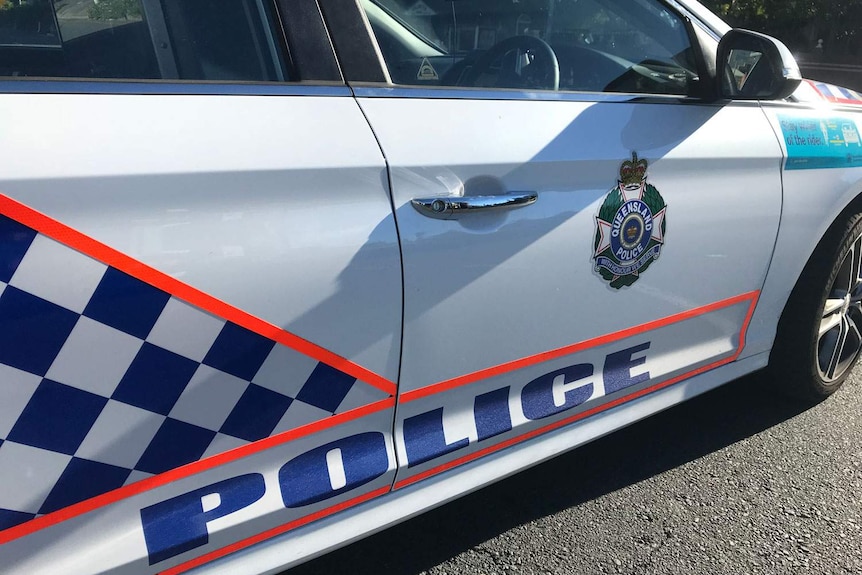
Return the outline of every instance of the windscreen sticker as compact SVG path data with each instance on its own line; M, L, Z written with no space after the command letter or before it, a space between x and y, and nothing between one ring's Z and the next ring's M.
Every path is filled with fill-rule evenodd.
M434 16L437 14L430 6L421 0L419 0L408 9L407 8L406 14L412 16L419 16L423 17Z
M417 75L417 80L428 81L434 81L439 80L439 76L427 57L423 59L420 68Z
M779 119L787 150L786 170L793 170L862 167L862 139L858 128L854 120L846 117L818 118L811 118L788 116L779 116Z
M622 164L618 184L606 197L596 217L596 231L594 243L594 269L614 290L633 285L644 271L661 255L666 229L666 204L658 190L647 182L647 161L638 159L637 153L633 153L632 158Z

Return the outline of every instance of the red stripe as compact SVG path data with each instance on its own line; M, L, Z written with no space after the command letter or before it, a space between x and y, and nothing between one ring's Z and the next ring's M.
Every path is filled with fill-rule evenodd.
M222 301L124 254L0 193L0 212L17 221L55 240L168 293L190 304L327 364L377 388L391 395L398 393L396 384L377 374L300 337Z
M358 497L285 524L203 555L187 562L161 572L161 575L177 575L184 572L253 545L321 519L384 495L390 491L390 487L386 486Z
M443 392L481 380L500 375L565 356L625 339L703 315L747 301L755 301L760 293L755 291L660 319L553 350L544 352L461 376L404 393L400 396L400 401L405 403Z
M854 105L862 105L862 99L844 97L835 95L830 88L833 87L838 90L846 90L848 89L820 82L816 82L809 80L805 81L812 87L826 100L832 103L836 103Z
M832 96L826 96L826 99L831 102L836 103L852 105L857 106L862 105L862 100L850 99Z
M122 500L208 470L261 452L322 431L395 406L395 398L391 397L384 400L374 403L303 426L285 432L172 470L134 483L62 509L0 532L0 545L31 534L38 531Z
M397 390L395 384L312 343L221 301L119 252L0 193L0 211L37 231L207 311L326 363L392 394ZM446 463L397 483L395 489L402 488L466 463L631 401L736 360L744 348L745 336L759 296L759 291L742 295L637 326L465 375L404 394L403 401L412 401L477 381L634 336L747 301L751 302L739 335L739 345L732 356L578 414ZM390 398L289 431L170 471L96 497L0 532L0 545L64 521L138 494L213 468L394 406L395 398ZM253 536L164 571L163 575L178 574L390 492L388 486L377 490Z
M396 483L394 489L400 489L499 451L565 426L611 409L678 383L735 361L743 351L745 343L745 336L758 300L759 292L753 292L740 299L736 298L736 304L750 299L751 302L739 334L739 343L735 352L729 357L627 395L540 428L445 463L407 478Z
M857 99L853 98L848 98L844 96L835 95L830 91L826 92L818 87L817 89L819 93L823 96L823 98L833 103L841 103L854 105L858 105L862 104L862 100Z
M396 483L394 489L403 488L462 465L603 412L732 362L738 358L745 346L745 337L759 297L759 292L753 292L686 313L698 312L705 309L712 311L747 301L751 301L739 333L739 342L734 354L729 357L649 387L642 389L599 406L518 436L423 472ZM214 551L162 572L160 575L176 575L251 546L335 513L384 495L390 491L385 487L338 505L283 525ZM709 311L686 316L685 319L703 314Z

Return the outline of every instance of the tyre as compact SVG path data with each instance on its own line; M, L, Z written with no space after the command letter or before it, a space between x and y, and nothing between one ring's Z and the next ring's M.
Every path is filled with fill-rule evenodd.
M790 297L778 325L776 340L770 358L770 367L775 384L783 391L806 401L819 401L837 391L847 378L859 357L862 346L862 214L853 214L842 224L834 225L814 252Z

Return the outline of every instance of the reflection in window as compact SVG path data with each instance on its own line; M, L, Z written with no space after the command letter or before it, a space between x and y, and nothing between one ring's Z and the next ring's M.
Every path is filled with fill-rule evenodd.
M681 17L656 0L519 0L513 3L485 0L362 0L393 80L400 84L593 91L618 91L669 94L688 94L697 76L697 68L687 30ZM494 56L490 63L485 54ZM416 74L421 67L426 73Z
M729 59L730 70L735 84L735 88L734 93L743 88L750 73L755 67L763 55L761 52L757 52L746 50L732 50Z
M284 79L283 68L272 27L273 18L263 0L0 0L0 76L24 76L102 78L278 81Z
M0 0L0 46L9 47L21 46L44 47L60 47L60 40L54 13L48 0Z

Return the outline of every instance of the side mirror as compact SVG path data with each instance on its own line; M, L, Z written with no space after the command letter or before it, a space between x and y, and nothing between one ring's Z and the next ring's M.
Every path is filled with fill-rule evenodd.
M734 29L725 34L719 44L717 55L717 67L719 97L723 99L752 100L780 100L788 97L796 90L802 79L798 64L786 46L778 40L766 35L746 30Z

